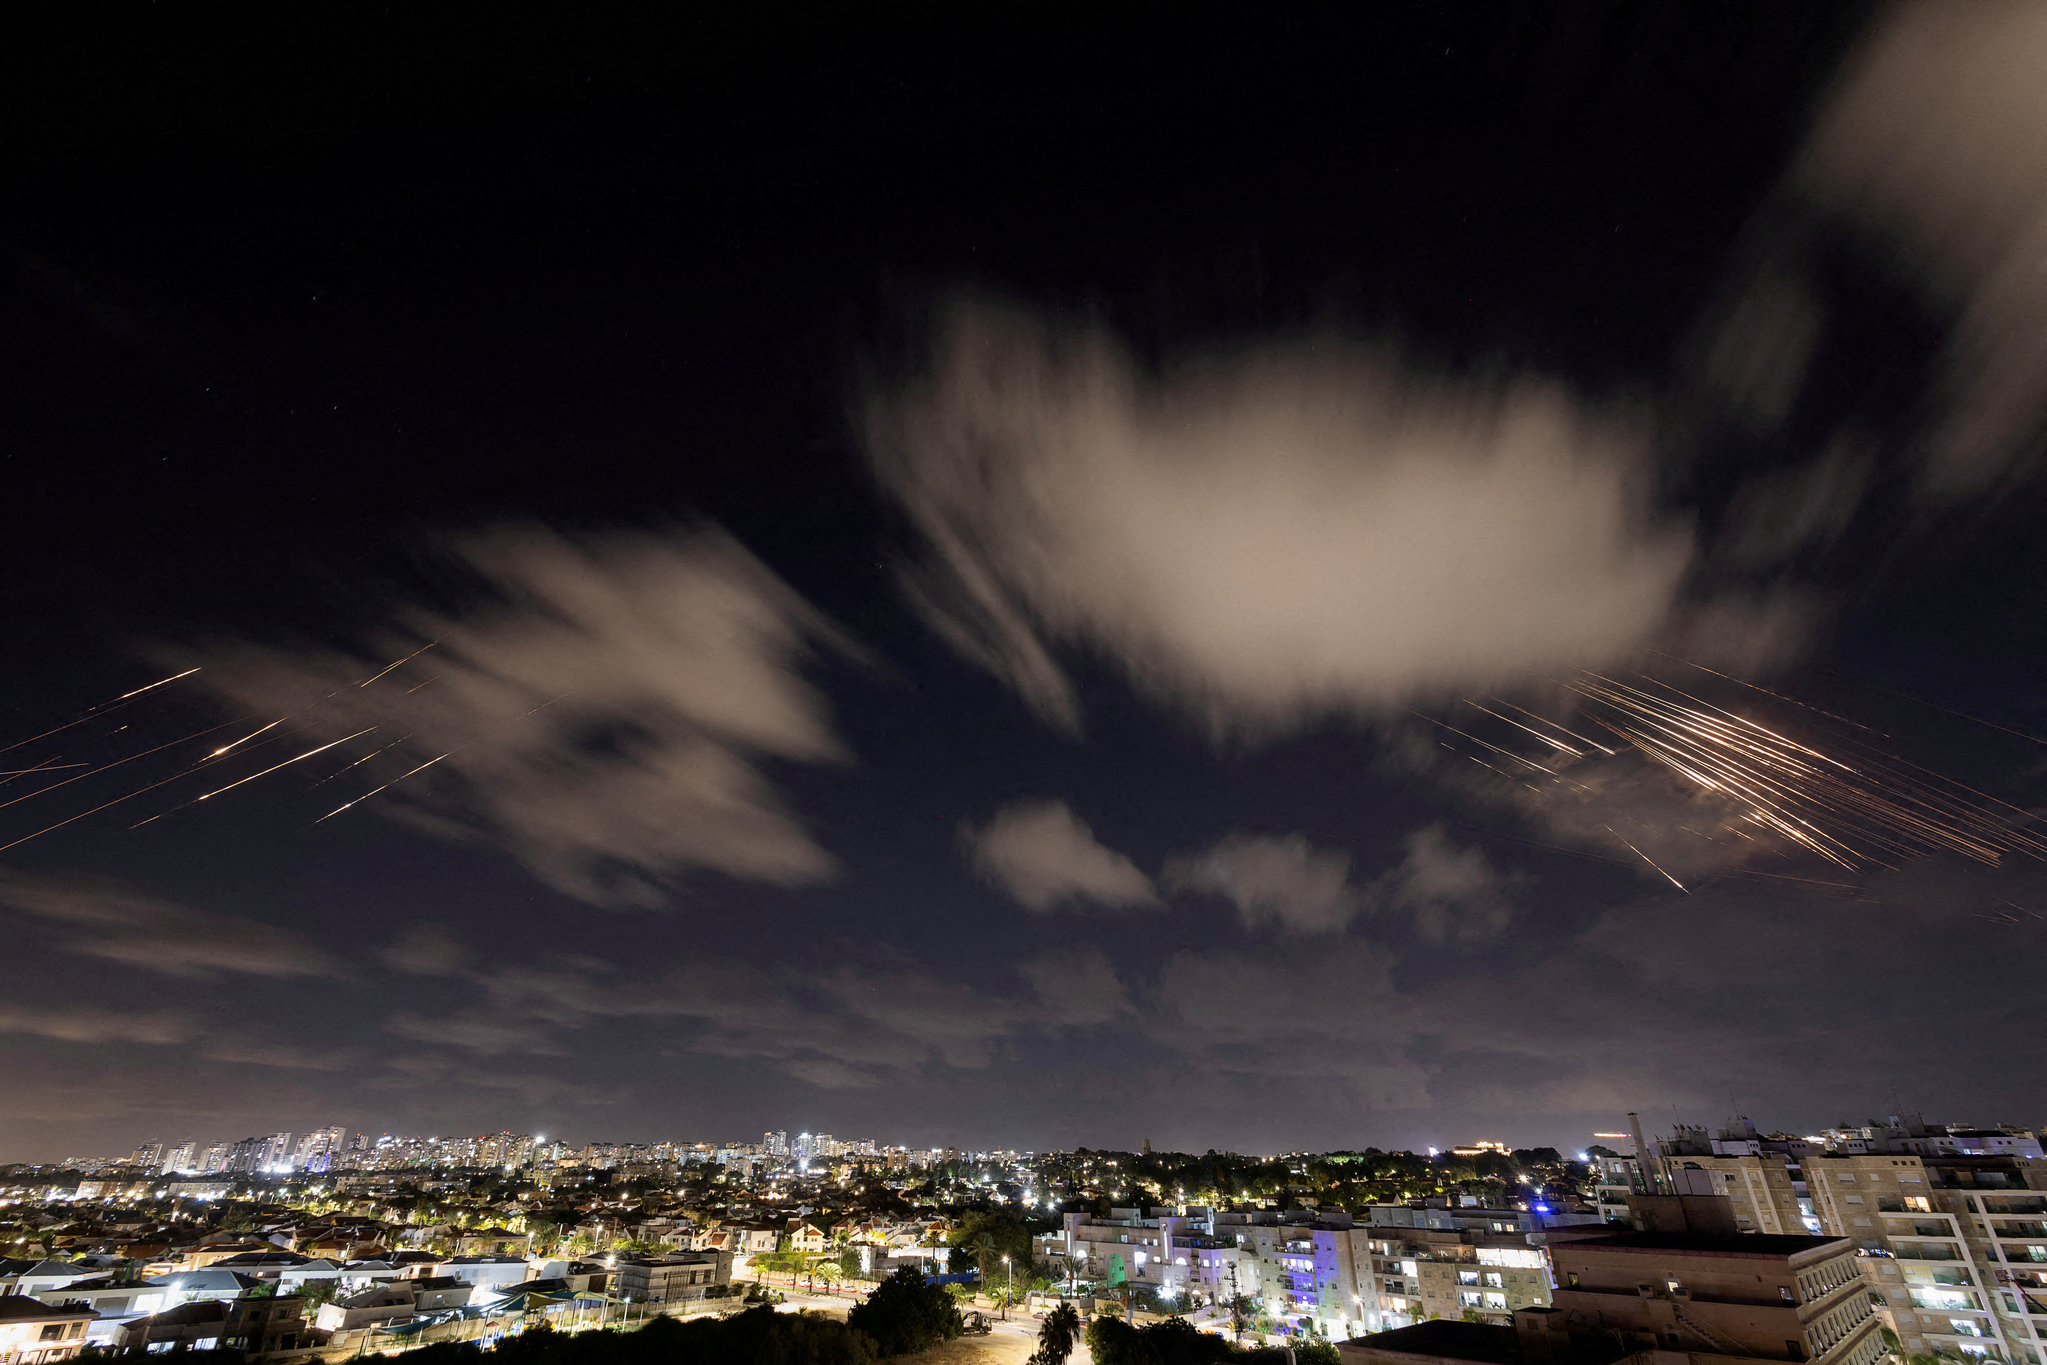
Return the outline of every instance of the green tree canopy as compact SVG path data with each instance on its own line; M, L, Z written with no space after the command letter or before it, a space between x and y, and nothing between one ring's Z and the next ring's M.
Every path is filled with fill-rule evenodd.
M880 1284L865 1301L853 1307L847 1318L848 1326L871 1337L882 1357L910 1354L961 1336L965 1324L950 1295L942 1286L928 1285L916 1268L903 1267Z

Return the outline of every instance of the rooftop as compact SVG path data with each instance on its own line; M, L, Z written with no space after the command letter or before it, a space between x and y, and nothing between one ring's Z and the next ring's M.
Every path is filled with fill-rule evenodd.
M1346 1355L1363 1352L1433 1361L1474 1362L1478 1365L1524 1365L1519 1333L1512 1327L1448 1320L1434 1320L1339 1343L1339 1351ZM1557 1358L1571 1365L1609 1365L1628 1351L1609 1336L1597 1334L1573 1334L1566 1355Z
M1633 1232L1576 1240L1561 1244L1558 1249L1573 1252L1602 1252L1659 1251L1697 1255L1785 1258L1835 1245L1847 1245L1848 1239L1835 1237L1750 1233L1726 1234Z
M91 1310L77 1305L53 1306L27 1295L0 1295L0 1321L9 1321L40 1318L57 1319L89 1318L99 1316Z

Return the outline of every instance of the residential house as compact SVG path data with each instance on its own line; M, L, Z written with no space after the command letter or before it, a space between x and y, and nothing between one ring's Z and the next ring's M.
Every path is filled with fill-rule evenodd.
M455 1232L445 1239L451 1251L459 1255L525 1255L531 1250L531 1234L515 1233L501 1226Z
M120 1327L117 1344L121 1350L131 1352L163 1353L175 1350L216 1350L221 1348L229 1316L229 1301L201 1300L176 1305L154 1314L129 1319Z
M0 1297L0 1365L43 1365L76 1357L87 1340L88 1327L96 1315L90 1308L74 1305L50 1305L30 1296L17 1294Z
M466 1307L480 1294L485 1292L468 1281L450 1275L419 1278L406 1281L405 1286L411 1290L416 1313L426 1315Z
M641 1257L622 1260L617 1265L617 1296L636 1302L667 1303L705 1298L713 1287L728 1286L731 1282L734 1257L728 1252L684 1253L654 1257Z
M315 1315L315 1326L330 1333L353 1331L371 1326L409 1319L415 1315L415 1299L409 1288L396 1284L386 1284L372 1287L350 1296L320 1306Z
M76 1282L42 1296L44 1302L61 1306L76 1306L92 1310L97 1316L88 1330L88 1343L96 1347L110 1347L118 1344L119 1328L132 1318L160 1311L174 1302L174 1292L170 1286L158 1281L119 1282L111 1275Z
M265 1355L296 1349L305 1338L307 1325L303 1317L303 1300L296 1295L266 1294L241 1298L227 1303L228 1316L223 1329L222 1342L223 1348L240 1350L249 1355Z
M223 1301L238 1298L261 1283L253 1277L210 1267L203 1270L174 1272L156 1278L167 1291L166 1307L198 1301Z
M478 1288L497 1290L520 1283L530 1277L529 1264L523 1257L482 1255L478 1256L458 1256L441 1261L438 1268L441 1275L456 1278Z
M30 1261L7 1261L0 1274L0 1296L17 1295L39 1296L80 1281L94 1278L102 1273L100 1269L77 1261L49 1259Z

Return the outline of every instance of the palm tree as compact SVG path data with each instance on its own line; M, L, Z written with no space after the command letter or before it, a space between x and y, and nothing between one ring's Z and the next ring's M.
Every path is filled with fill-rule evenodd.
M987 1283L990 1265L1001 1255L1000 1248L991 1233L984 1231L975 1237L970 1245L976 1258L979 1281L983 1286Z
M1065 1365L1081 1336L1082 1328L1078 1312L1071 1303L1062 1302L1049 1312L1041 1325L1037 1349L1032 1355L1030 1365Z

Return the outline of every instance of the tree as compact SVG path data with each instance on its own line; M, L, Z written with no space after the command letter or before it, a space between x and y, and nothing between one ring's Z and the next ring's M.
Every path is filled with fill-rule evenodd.
M1062 1302L1046 1315L1038 1336L1038 1345L1030 1360L1030 1365L1065 1365L1081 1337L1082 1327L1077 1310L1069 1303Z
M847 1325L872 1337L882 1357L910 1354L961 1336L965 1322L943 1286L929 1285L915 1268L903 1267L881 1283L865 1301L853 1307L847 1318Z
M988 1283L992 1264L999 1259L1002 1253L993 1235L989 1232L984 1230L975 1235L970 1245L970 1249L975 1257L979 1281L984 1286Z

